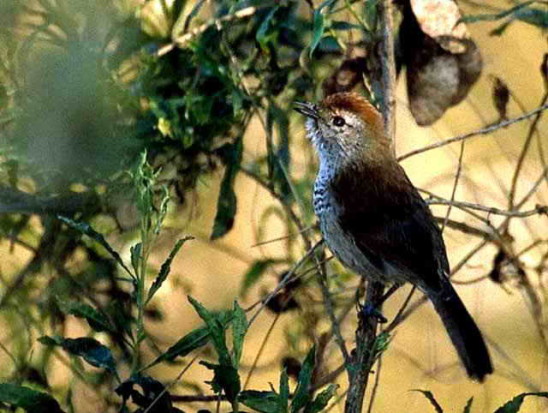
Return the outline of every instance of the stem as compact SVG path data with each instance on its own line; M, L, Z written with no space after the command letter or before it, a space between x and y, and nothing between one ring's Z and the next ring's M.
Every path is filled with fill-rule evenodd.
M360 315L358 328L356 331L356 347L349 388L345 406L345 413L359 413L362 411L363 401L375 355L373 350L376 338L376 334L378 323L378 319L372 316L366 317ZM384 284L376 282L370 282L367 288L366 299L366 303L378 303L382 297L384 289Z
M351 370L348 393L345 405L345 413L360 413L362 410L365 391L366 391L371 369L375 359L374 347L377 333L378 319L372 316L366 317L359 313L359 320L356 332L356 348ZM392 0L382 0L379 5L379 17L381 24L380 58L381 66L381 78L383 89L383 104L382 111L386 136L392 141L392 149L395 153L395 95L396 75L394 51ZM380 303L384 290L384 284L372 281L368 283L365 302L380 307Z

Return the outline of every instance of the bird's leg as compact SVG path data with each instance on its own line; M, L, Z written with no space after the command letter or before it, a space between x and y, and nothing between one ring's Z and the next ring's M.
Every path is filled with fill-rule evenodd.
M402 285L403 284L399 283L396 282L390 287L386 293L384 293L377 304L378 307L382 306L386 300L392 296Z
M398 283L394 283L388 290L377 302L373 303L365 303L365 305L361 306L358 300L359 310L359 314L364 317L373 317L377 318L380 323L385 323L388 321L379 309L380 309L385 301L391 296L400 288L402 284Z
M364 318L373 317L377 319L379 323L385 323L388 321L387 319L378 308L375 304L371 303L367 302L369 303L365 303L365 305L361 306L361 309L359 313L359 316Z
M371 317L376 318L379 323L386 323L388 320L385 318L380 310L386 294L381 297L379 301L375 300L374 302L366 302L362 306L359 301L359 292L357 292L357 296L358 314L359 318L364 319ZM387 294L393 289L391 289Z

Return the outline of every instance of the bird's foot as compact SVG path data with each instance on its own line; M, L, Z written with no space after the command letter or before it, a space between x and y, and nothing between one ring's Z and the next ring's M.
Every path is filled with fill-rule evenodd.
M364 319L366 319L372 317L376 319L380 323L385 323L389 320L385 317L378 308L378 307L370 303L369 303L364 304L366 305L360 306L359 316Z

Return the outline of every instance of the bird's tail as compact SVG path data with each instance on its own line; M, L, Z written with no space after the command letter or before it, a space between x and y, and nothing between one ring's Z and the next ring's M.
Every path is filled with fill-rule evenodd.
M441 295L439 292L429 293L428 295L441 319L456 350L469 376L470 377L481 382L487 374L493 373L493 369L488 351L485 343L480 331L461 300L448 280L444 280Z

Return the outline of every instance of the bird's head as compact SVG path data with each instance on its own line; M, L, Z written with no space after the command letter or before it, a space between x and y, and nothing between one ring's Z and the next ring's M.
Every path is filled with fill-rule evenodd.
M364 159L374 161L377 156L383 157L390 152L390 143L384 132L382 116L365 98L356 93L337 93L327 97L318 104L299 102L295 104L295 110L307 117L306 126L308 136L311 140L319 153L320 159L338 163L350 160Z

